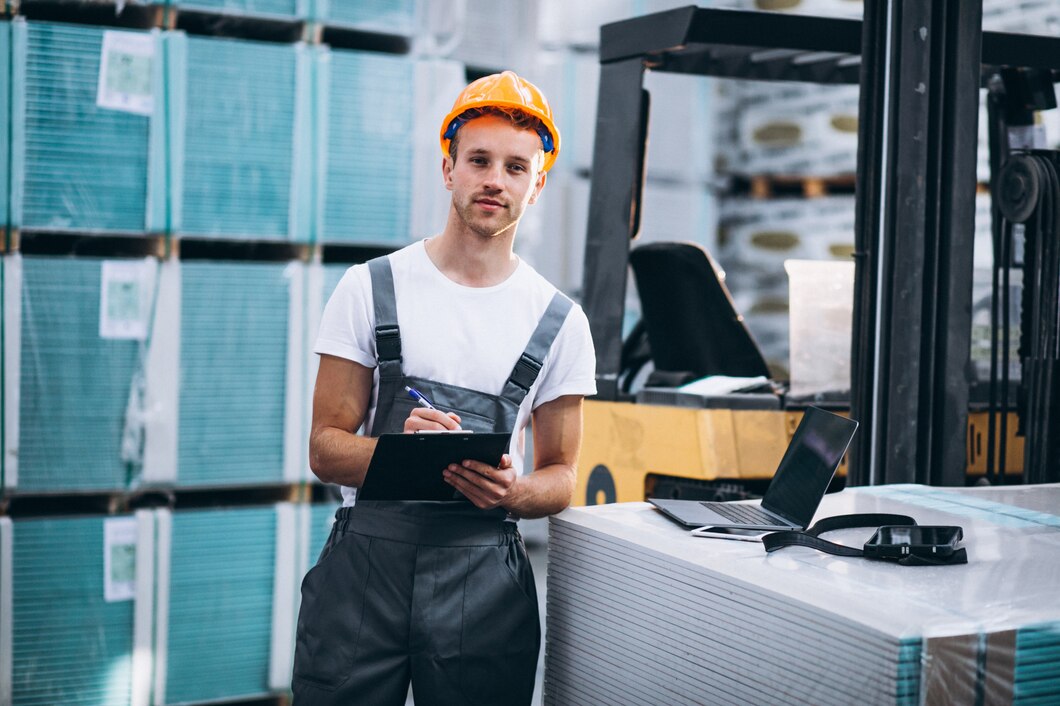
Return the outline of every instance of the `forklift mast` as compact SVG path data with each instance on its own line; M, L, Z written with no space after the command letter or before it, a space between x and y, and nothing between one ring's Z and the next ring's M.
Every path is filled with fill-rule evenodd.
M851 453L848 484L910 482L939 485L964 485L966 468L978 106L980 88L1002 70L1034 70L1060 81L1060 38L982 31L982 0L865 0L863 20L686 7L604 25L601 29L599 90L582 295L597 352L597 400L619 401L623 317L631 241L638 236L651 98L643 87L645 70L752 80L860 84L856 190L855 285L852 343L851 416L862 424Z

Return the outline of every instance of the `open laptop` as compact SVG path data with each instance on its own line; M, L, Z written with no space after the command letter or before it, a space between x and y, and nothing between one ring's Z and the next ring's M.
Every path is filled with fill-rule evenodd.
M770 530L804 529L811 524L814 515L852 439L858 424L854 421L811 406L806 411L762 499L760 506L751 504L650 498L649 502L672 519L690 528L717 527Z

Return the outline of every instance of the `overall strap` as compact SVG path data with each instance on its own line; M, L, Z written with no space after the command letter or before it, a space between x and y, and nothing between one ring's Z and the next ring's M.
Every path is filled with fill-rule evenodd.
M877 527L885 525L917 525L916 521L911 517L903 515L880 513L858 513L824 518L805 531L778 531L763 536L763 543L766 551L771 552L786 546L796 545L810 547L828 553L841 556L863 556L863 549L838 544L819 538L819 534L833 530L862 527Z
M375 321L375 336L379 374L379 387L371 436L377 436L389 418L394 399L400 391L403 379L400 332L397 320L396 300L392 270L387 256L382 256L368 262L372 286Z
M573 302L558 290L554 295L531 337L526 348L516 363L510 376L506 382L500 396L514 403L516 407L520 405L539 375L545 357L552 345L569 312L573 306Z

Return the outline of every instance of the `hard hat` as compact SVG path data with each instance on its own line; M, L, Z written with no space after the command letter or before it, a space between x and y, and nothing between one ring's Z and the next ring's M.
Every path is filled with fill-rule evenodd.
M462 113L471 109L492 106L514 108L539 118L544 126L544 130L539 130L545 155L543 170L547 172L554 163L560 149L560 135L553 119L552 112L547 100L536 86L509 70L478 79L467 86L458 97L452 109L443 121L440 132L440 140L443 153L448 157L450 141L464 122L459 119Z

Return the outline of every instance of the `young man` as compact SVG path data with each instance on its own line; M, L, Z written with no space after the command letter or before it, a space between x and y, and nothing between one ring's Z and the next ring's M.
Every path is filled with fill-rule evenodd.
M310 451L311 467L321 480L342 485L344 502L322 556L303 582L293 682L295 704L404 704L411 679L416 704L527 704L531 701L541 636L533 574L514 520L558 513L570 503L581 441L583 396L595 394L595 356L585 314L513 253L513 243L523 211L538 198L561 145L549 105L537 88L508 70L473 82L462 93L441 126L442 176L453 199L443 232L365 265L350 268L327 304L316 346L321 358L315 391ZM472 460L437 470L468 502L391 502L355 500L380 433L458 429L509 432L512 443L497 468ZM525 429L533 419L533 471L524 474ZM435 408L420 406L406 394L406 385L426 394Z

